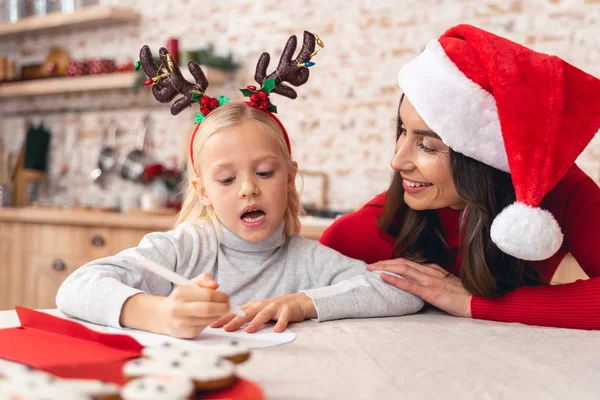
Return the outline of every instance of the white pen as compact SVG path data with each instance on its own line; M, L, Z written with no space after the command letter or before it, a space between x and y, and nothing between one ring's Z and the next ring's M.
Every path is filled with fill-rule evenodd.
M152 272L161 277L177 285L182 286L189 286L198 287L198 286L186 278L170 270L165 267L138 254L136 257L137 264ZM246 316L245 312L238 306L230 302L230 312L236 315L241 316Z

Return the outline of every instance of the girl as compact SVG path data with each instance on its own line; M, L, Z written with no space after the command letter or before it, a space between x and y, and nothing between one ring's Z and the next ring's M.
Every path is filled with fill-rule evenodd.
M143 238L138 247L126 250L112 257L94 261L75 271L60 287L56 301L59 309L69 315L103 325L129 327L184 338L197 336L209 323L233 331L249 321L247 332L253 332L270 319L277 320L275 331L282 332L289 322L315 318L321 321L353 317L394 316L417 312L424 304L419 298L384 283L377 273L365 273L366 264L346 257L335 251L298 235L300 202L295 187L297 164L293 162L287 134L277 118L258 104L230 102L206 113L192 136L190 181L183 207L174 230L166 233L152 233ZM198 283L198 287L174 287L171 283L135 265L136 255L142 255ZM247 317L235 317L229 313L229 299L243 305ZM152 58L146 47L142 52L142 62ZM146 64L145 70L149 77L159 73ZM167 50L160 49L166 61Z

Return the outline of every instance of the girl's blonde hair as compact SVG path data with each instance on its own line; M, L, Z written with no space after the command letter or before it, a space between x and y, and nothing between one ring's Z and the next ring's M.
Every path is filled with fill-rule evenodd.
M247 120L256 121L266 128L264 132L271 135L276 139L285 161L287 172L292 171L294 166L284 138L284 133L278 124L268 115L264 112L241 102L230 102L213 110L201 124L194 139L192 151L195 165L188 167L187 180L187 186L182 207L177 219L176 226L187 221L194 223L207 222L212 223L220 239L222 235L219 222L212 207L203 205L199 200L193 181L201 184L200 177L200 152L207 140L214 134L228 128L236 126ZM293 190L289 191L286 209L284 215L284 230L287 237L300 231L300 222L299 218L301 207L299 196L294 182Z

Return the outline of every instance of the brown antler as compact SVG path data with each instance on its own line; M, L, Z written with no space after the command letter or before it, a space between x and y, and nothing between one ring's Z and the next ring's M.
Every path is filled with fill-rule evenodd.
M144 45L140 52L140 61L143 69L148 77L156 79L152 86L152 92L157 101L164 103L169 103L179 94L184 96L174 102L171 108L171 114L176 115L184 109L194 102L192 95L195 90L204 93L208 87L209 83L204 73L196 61L192 60L188 61L188 69L196 81L195 85L184 78L179 67L172 59L166 48L160 48L159 53L161 61L161 66L157 67L151 52L148 46ZM163 76L160 80L155 78Z
M270 60L270 55L266 52L261 55L258 61L255 74L255 81L261 85L267 79L274 78L276 87L271 91L294 100L297 96L296 91L282 82L288 82L296 87L306 83L309 77L309 69L305 67L301 67L298 65L309 61L314 54L316 39L315 35L307 31L304 31L303 42L303 46L296 59L292 59L297 46L297 39L295 35L291 36L288 40L281 56L277 69L272 73L267 76L266 73Z

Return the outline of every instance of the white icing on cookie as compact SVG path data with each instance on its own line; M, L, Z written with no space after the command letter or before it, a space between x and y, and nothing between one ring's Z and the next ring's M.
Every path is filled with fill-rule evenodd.
M195 391L195 385L191 379L184 377L177 377L154 375L150 375L144 377L135 379L129 382L122 388L121 395L123 400L147 400L151 399L170 400L182 400L189 399Z
M13 400L17 399L30 400L93 400L91 396L78 391L69 391L62 388L57 385L58 379L47 374L45 379L40 379L40 375L32 374L29 376L19 376L11 378L0 379L0 400Z
M82 393L93 396L101 396L114 395L118 394L120 390L119 386L98 380L76 379L60 379L55 383L60 390L71 392L73 391Z
M34 370L33 368L24 364L18 363L3 359L0 359L0 377L9 377L23 375L29 375L37 373L47 375L43 372Z
M124 367L123 372L127 377L137 377L149 375L160 375L176 377L187 377L196 382L208 382L228 378L234 375L235 365L227 360L209 359L195 359L191 357L175 357L162 359L140 358L127 362Z
M185 348L171 345L168 342L161 346L151 347L145 347L141 353L146 357L157 359L170 359L176 357L185 357L211 359L215 359L234 357L243 354L248 354L251 350L245 346L239 344L235 340L228 344L221 344L209 345L193 348Z

